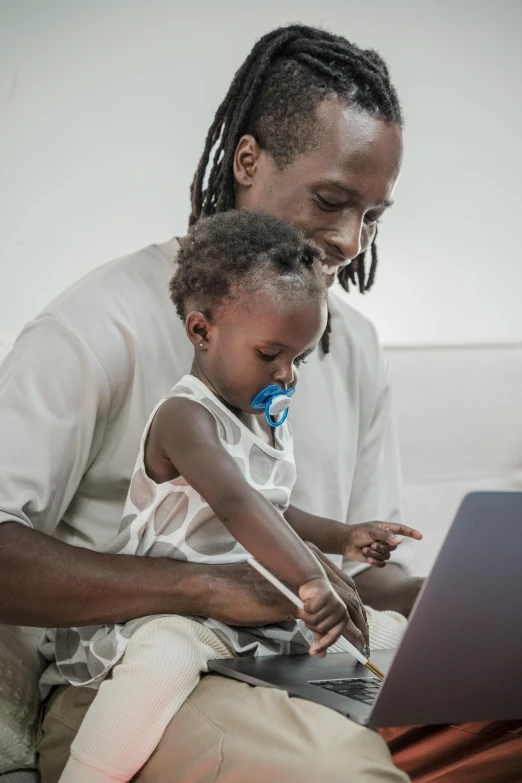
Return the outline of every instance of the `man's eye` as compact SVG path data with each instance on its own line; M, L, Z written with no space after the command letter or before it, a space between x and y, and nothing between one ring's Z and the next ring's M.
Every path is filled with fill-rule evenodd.
M375 225L379 223L382 216L382 215L377 216L365 215L364 220L366 224Z
M333 202L329 201L319 194L317 192L316 196L318 204L320 208L326 211L334 211L343 207L343 203Z
M269 362L273 361L277 358L277 354L269 354L258 350L257 352L260 358L264 361Z
M294 365L298 367L302 365L307 363L306 359L298 357L294 360Z

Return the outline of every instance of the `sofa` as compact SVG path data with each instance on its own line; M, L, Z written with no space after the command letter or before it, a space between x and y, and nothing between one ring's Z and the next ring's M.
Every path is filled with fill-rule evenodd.
M404 347L386 347L394 395L394 411L403 469L405 514L406 521L422 530L425 539L415 546L414 572L419 575L427 575L462 498L469 491L480 489L522 489L522 344L498 346ZM37 783L39 777L31 768L34 764L34 735L37 704L36 687L40 666L36 650L37 629L22 629L0 625L0 774L0 783ZM0 334L0 362L12 343L11 336Z
M405 518L408 523L420 529L424 535L423 541L415 544L414 572L420 576L428 574L461 500L467 492L475 490L522 490L522 344L505 345L437 347L390 347L385 350L389 360L394 399L394 416L397 428L403 473Z

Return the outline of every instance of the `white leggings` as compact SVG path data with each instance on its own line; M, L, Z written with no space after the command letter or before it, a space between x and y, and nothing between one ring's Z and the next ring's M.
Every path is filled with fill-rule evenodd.
M207 664L210 659L233 657L232 653L210 629L201 624L179 616L170 616L152 620L137 631L130 641L122 661L114 667L111 677L103 681L71 747L71 755L58 783L108 783L112 781L129 781L146 762L159 742L168 724L199 682L200 673L208 670Z
M146 762L159 742L168 724L199 682L200 673L208 671L208 660L234 656L210 628L179 616L167 616L148 622L132 637L122 660L113 670L112 677L104 680L94 701L89 709L71 748L71 755L58 783L107 783L111 781L129 781ZM377 612L367 608L372 650L397 647L406 625L406 619L393 612ZM328 652L343 652L345 640L341 637Z

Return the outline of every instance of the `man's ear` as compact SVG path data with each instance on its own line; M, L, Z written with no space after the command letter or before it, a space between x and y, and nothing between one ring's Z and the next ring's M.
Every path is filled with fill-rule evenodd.
M212 329L213 325L211 321L205 314L200 311L191 311L187 316L185 322L186 333L193 346L196 351L207 350L211 336Z
M233 164L233 168L235 179L238 185L249 188L251 187L261 153L261 149L256 140L252 135L247 134L241 137L236 148Z

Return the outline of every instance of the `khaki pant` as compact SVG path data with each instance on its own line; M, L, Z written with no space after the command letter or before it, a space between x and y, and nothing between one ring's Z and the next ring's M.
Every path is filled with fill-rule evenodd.
M314 703L291 697L284 691L251 686L215 675L205 676L169 725L154 754L135 779L136 783L279 783L405 783L410 779L394 766L387 745L377 733L361 727L337 713ZM56 690L52 698L42 723L38 749L43 783L57 783L68 757L69 749L95 693L91 689L67 687Z

